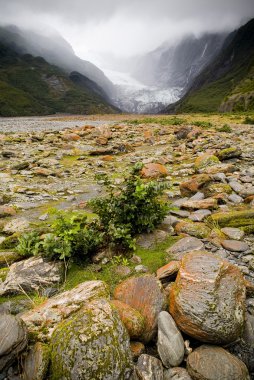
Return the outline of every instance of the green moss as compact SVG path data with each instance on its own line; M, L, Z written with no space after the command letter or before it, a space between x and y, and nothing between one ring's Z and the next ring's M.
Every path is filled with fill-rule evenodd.
M249 209L245 210L239 211L224 212L216 213L212 215L208 218L208 221L217 223L220 227L235 227L240 228L246 232L247 233L252 233L254 230L254 209Z

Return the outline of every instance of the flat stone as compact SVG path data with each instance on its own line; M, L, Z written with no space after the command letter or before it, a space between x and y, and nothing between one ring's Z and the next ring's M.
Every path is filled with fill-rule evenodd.
M189 219L193 221L200 222L201 222L207 217L210 215L211 215L211 211L206 209L202 210L198 210L190 214Z
M192 380L190 376L185 368L177 367L173 367L175 368L172 368L164 370L164 376L163 380Z
M159 315L158 320L158 339L157 344L158 352L164 366L168 368L177 366L181 364L183 360L185 351L184 346L184 341L182 336L173 319L169 313L163 310Z
M167 278L172 278L172 276L176 275L180 267L180 261L172 261L170 262L164 266L158 269L156 273L158 279L161 280Z
M189 200L193 200L198 201L203 200L205 197L203 192L198 192L192 196Z
M187 368L188 372L193 380L248 380L250 379L248 371L244 363L235 356L231 354L227 351L221 347L214 346L202 345L189 355L187 359Z
M182 210L172 210L169 212L173 215L180 216L178 217L184 218L188 218L190 214L190 212Z
M228 197L228 200L235 204L239 204L243 202L243 198L240 196L234 193L232 195L231 193Z
M217 208L218 207L218 203L217 199L211 198L205 198L207 199L199 200L189 200L185 202L183 202L181 207L190 210L206 209L210 209L212 210Z
M10 222L6 223L3 229L3 232L7 234L12 234L17 232L17 231L21 233L25 232L29 227L30 223L29 222L26 218L22 218L16 218L11 220Z
M1 333L0 338L0 372L8 365L10 365L25 348L27 344L27 330L25 325L23 321L18 317L13 316L10 314L0 314L0 329Z
M143 248L150 248L155 245L165 240L170 234L165 231L161 230L156 230L151 233L145 233L140 235L137 239L137 245Z
M37 291L44 288L55 284L59 284L62 282L64 273L64 264L61 262L51 262L39 256L37 257L32 257L26 260L23 260L15 263L10 266L10 269L4 282L0 287L0 294L4 295L16 293L30 292Z
M194 338L206 343L223 344L233 342L241 335L244 322L245 300L245 284L243 276L239 269L225 260L223 260L211 253L200 251L196 251L188 253L183 257L179 271L175 282L170 291L170 298L169 305L170 313L174 319L179 329Z
M244 236L244 231L241 230L237 228L224 227L226 228L222 228L221 230L229 239L238 240L242 240L242 239Z
M248 244L247 244L244 242L233 240L222 240L221 243L222 246L227 250L234 252L243 252L248 250L249 248Z
M154 276L150 275L142 275L142 276L130 278L119 284L114 291L114 295L115 299L127 304L133 308L139 311L145 320L145 326L143 334L139 337L141 341L148 342L154 337L156 333L158 316L161 311L165 309L166 301L164 293L161 284Z
M137 363L136 370L138 377L138 379L143 380L163 380L163 368L162 364L160 360L152 356L146 354L142 354L139 358Z
M167 248L167 253L170 254L174 255L178 255L178 259L179 257L180 259L179 254L183 255L188 252L193 251L203 250L205 246L204 247L204 243L200 240L194 237L186 237L173 244L168 250Z
M240 183L236 181L231 181L230 183L229 181L229 185L236 193L240 193L243 189L243 185Z

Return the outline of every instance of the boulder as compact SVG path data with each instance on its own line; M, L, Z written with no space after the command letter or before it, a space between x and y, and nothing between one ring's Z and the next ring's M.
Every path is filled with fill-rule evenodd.
M155 178L164 177L168 175L169 173L167 169L164 165L157 163L151 163L144 165L144 166L141 171L141 176L145 178Z
M85 306L71 318L58 324L52 336L51 343L52 351L51 355L52 365L52 380L67 379L73 380L77 379L120 380L125 380L130 379L133 371L132 356L130 349L129 338L116 310L110 305L108 301L102 299L93 301Z
M131 339L136 339L140 336L142 335L145 325L144 317L140 314L140 312L126 304L120 301L116 300L112 300L111 303L116 309L118 312L121 320L128 332Z
M78 311L86 304L94 299L109 298L109 291L105 283L101 281L86 281L75 287L71 290L64 292L49 299L45 302L34 309L22 314L21 317L26 324L31 337L35 336L37 340L48 341L50 338L54 329L58 323L69 317L74 313Z
M187 196L187 197L191 196L195 194L199 191L202 191L207 184L209 184L212 180L210 176L206 174L200 174L194 176L189 180L181 183L180 186L181 195L183 196Z
M24 349L27 344L27 330L24 322L18 317L13 316L10 314L0 314L0 329L1 333L0 338L0 372L7 366L11 364Z
M158 352L164 366L168 368L177 366L181 364L183 360L185 351L184 346L184 341L182 336L173 319L169 313L163 310L159 315L158 320L158 339L157 344Z
M49 346L41 343L37 342L30 350L25 358L24 358L22 378L25 380L44 380L46 376L48 369L50 361L50 350Z
M203 251L189 252L183 257L180 269L175 282L170 291L170 312L180 330L184 332L190 336L203 342L218 344L224 344L232 342L239 338L242 332L244 324L245 300L245 285L243 276L241 272L237 267L226 261L210 253Z
M4 295L8 294L30 292L37 291L40 289L61 283L63 279L64 273L64 266L63 262L55 262L49 261L39 256L37 257L32 257L28 259L12 264L9 271L5 281L0 288L0 295Z
M221 347L205 345L202 345L190 354L187 359L187 368L188 372L193 380L250 380L249 374L247 369L244 363L235 356L231 354L227 351Z
M195 160L194 166L197 173L205 170L206 168L210 166L214 166L220 164L220 160L215 156L210 154L210 153L206 153L201 155Z
M139 358L137 363L136 370L138 377L138 379L143 380L163 380L163 368L162 364L160 360L152 356L146 354L142 354Z
M150 275L144 275L139 277L133 277L128 279L117 286L114 292L114 297L118 300L123 302L127 304L133 308L139 311L144 318L145 322L145 327L143 333L140 337L141 341L148 342L155 336L157 328L157 321L159 313L165 308L166 304L165 296L162 287L160 283L154 276Z
M221 243L222 246L227 250L234 252L244 252L248 250L249 248L248 244L244 242L233 240L222 240Z

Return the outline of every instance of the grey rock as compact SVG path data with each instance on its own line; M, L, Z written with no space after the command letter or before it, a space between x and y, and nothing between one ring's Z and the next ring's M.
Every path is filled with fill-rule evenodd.
M118 312L112 307L108 301L102 299L93 301L85 306L69 320L58 325L53 333L51 341L52 349L52 367L53 379L77 379L126 380L131 379L133 370L132 357L130 349L129 336L119 317Z
M152 356L146 354L142 354L139 358L137 363L136 370L139 379L142 380L163 380L163 368L162 364L160 360Z
M180 365L183 360L184 356L184 341L182 337L181 333L177 327L173 319L169 313L163 310L159 315L158 320L158 339L157 344L158 352L164 366L168 368L173 367Z
M164 370L164 376L163 380L192 380L186 369L180 367L176 367L170 369Z
M172 215L168 215L168 217L167 215L163 221L163 225L164 224L174 227L179 221L180 220L176 217Z
M27 330L25 325L23 321L19 317L15 317L9 314L0 314L0 333L1 331L0 340L0 372L7 366L11 364L13 360L15 360L18 354L19 354L23 351L27 344Z
M44 380L47 373L50 361L50 349L47 345L37 342L30 350L25 358L24 357L22 378L25 380Z
M147 273L149 271L147 267L143 265L138 265L135 267L135 271L138 273Z
M178 259L180 259L179 254L182 255L190 251L193 251L200 250L204 249L204 245L202 241L194 237L186 237L173 244L167 251L167 253L175 255L179 256L178 257Z
M205 210L198 210L190 214L189 218L190 220L200 222L204 220L207 216L211 215L211 211L209 210L203 209Z
M244 252L248 250L249 248L248 244L247 244L244 242L233 240L222 240L221 243L222 246L227 250L234 252Z
M62 282L64 273L64 264L61 262L50 262L41 257L34 257L15 263L11 265L5 281L0 287L0 295L8 294L28 292L37 291L46 287L53 285L59 284Z
M26 218L20 217L22 218L17 218L13 219L4 225L3 232L7 234L12 234L17 232L17 231L21 233L27 230L29 226L30 223L29 222Z
M193 196L188 199L190 200L203 200L205 198L204 193L200 192L197 192L197 193L193 195Z
M241 193L239 192L243 191L243 185L240 183L236 181L233 181L229 182L230 187L237 193Z
M228 200L235 204L239 204L243 202L243 198L240 196L234 193L232 195L231 193L228 197Z
M244 231L243 231L238 228L225 227L220 230L230 239L237 240L242 240L242 239L244 236Z
M155 230L154 232L150 233L145 233L140 235L137 240L137 245L143 248L149 248L165 240L170 234L162 230Z
M171 210L171 212L170 210L171 214L184 218L188 218L190 214L190 212L189 211L179 210Z

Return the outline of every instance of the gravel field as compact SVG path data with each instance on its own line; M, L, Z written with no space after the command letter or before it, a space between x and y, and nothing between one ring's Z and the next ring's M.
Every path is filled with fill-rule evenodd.
M76 116L78 117L52 116L47 117L43 116L41 117L22 117L0 118L0 132L8 133L19 132L40 131L61 130L67 128L72 128L76 126L91 125L102 125L106 123L111 125L115 121L103 120L91 120L84 117Z

